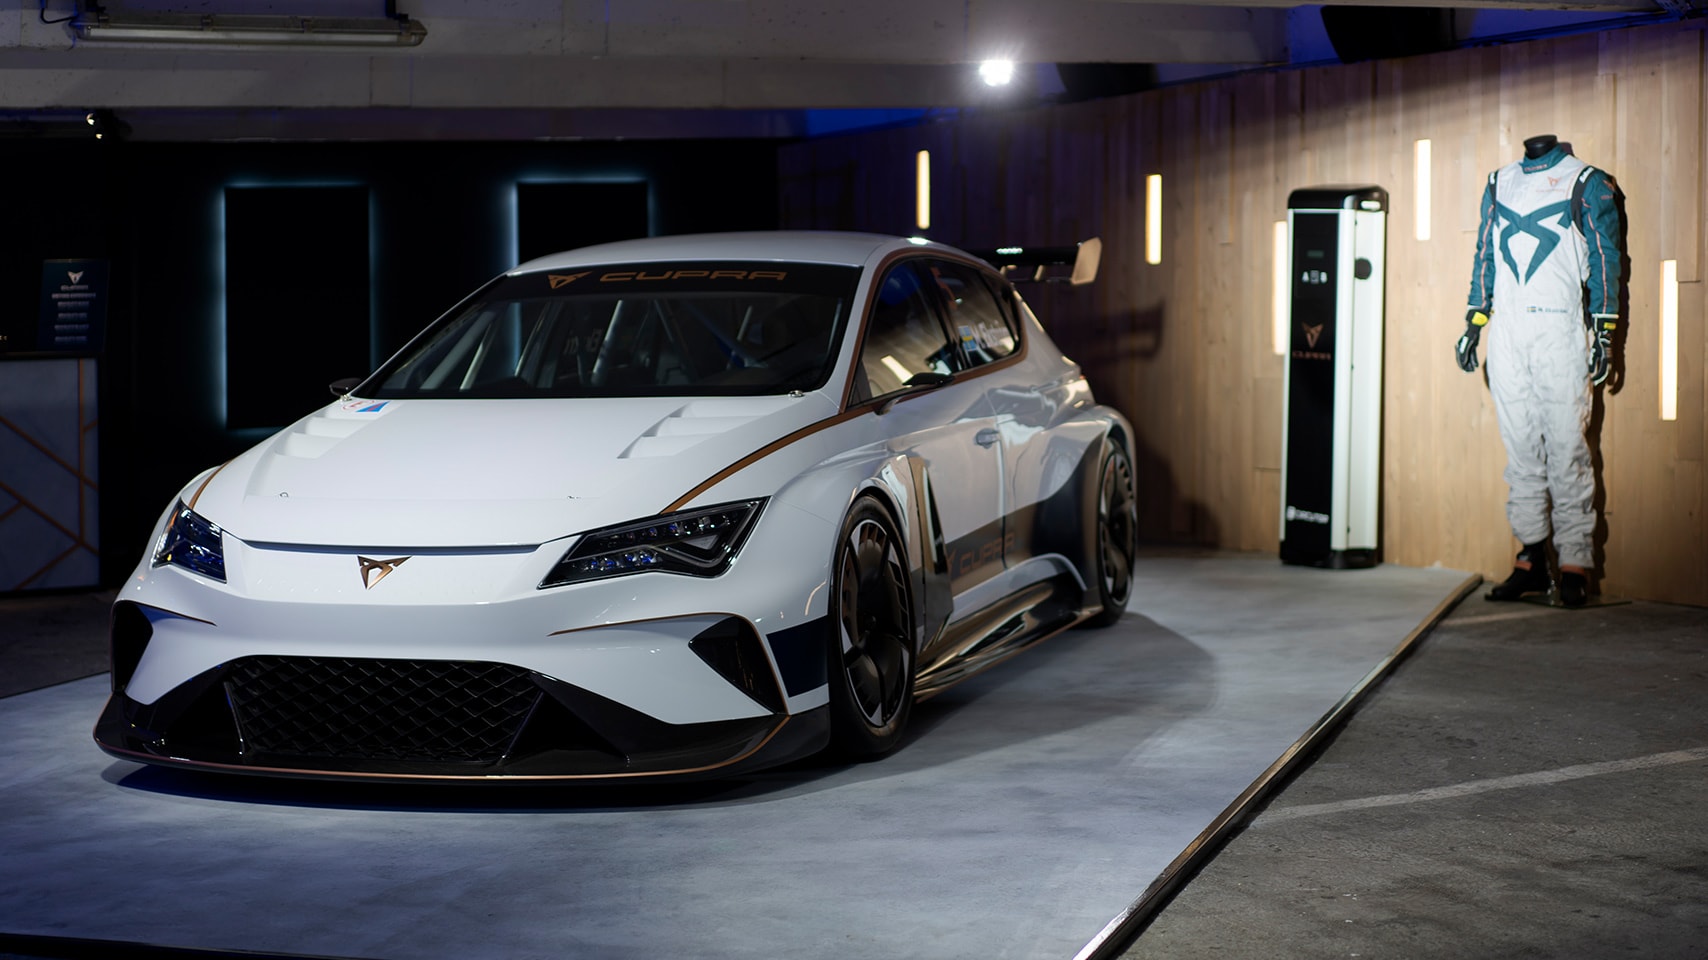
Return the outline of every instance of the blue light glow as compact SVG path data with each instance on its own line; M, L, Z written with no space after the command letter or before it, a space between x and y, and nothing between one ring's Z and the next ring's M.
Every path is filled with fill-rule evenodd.
M228 422L227 386L228 368L226 345L227 310L225 203L225 192L222 188L216 195L215 204L213 258L213 326L209 338L214 350L215 374L211 379L215 393L213 406L220 426L224 429Z
M920 123L929 115L954 115L954 109L932 111L922 108L820 108L804 110L807 137L816 137L872 128L911 126Z
M494 273L507 272L520 262L519 241L519 187L524 184L626 184L641 183L647 186L647 231L649 236L657 236L659 232L656 192L649 178L639 173L611 172L587 174L531 174L520 177L511 183L507 193L507 204L504 211L503 237L499 248L503 254L503 262L495 268Z
M269 188L335 188L368 187L369 211L369 314L370 366L377 366L378 334L374 320L377 315L376 285L373 280L377 275L377 208L373 190L359 180L280 180L246 179L227 182L217 193L214 204L213 295L212 328L209 339L215 352L212 382L215 395L213 406L219 425L233 436L244 440L260 440L277 432L274 428L230 428L228 414L228 387L229 369L226 332L228 324L225 192L236 189Z
M375 191L371 189L368 191L369 211L369 348L368 371L361 371L364 375L378 367L381 359L379 334L377 320L379 310L377 293L379 230L379 208Z

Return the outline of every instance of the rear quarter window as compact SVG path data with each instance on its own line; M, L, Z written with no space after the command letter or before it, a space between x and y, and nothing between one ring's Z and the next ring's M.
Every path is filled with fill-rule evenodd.
M974 367L1009 356L1017 347L1018 339L1010 311L1004 309L987 277L977 268L950 261L932 261L930 270L942 295L949 328L968 366Z

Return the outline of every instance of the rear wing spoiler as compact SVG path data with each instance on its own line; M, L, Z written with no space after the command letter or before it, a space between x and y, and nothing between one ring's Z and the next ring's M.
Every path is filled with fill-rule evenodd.
M1100 265L1101 251L1101 238L1093 237L1072 246L1042 247L1007 246L991 250L975 250L969 251L992 265L1006 278L1015 281L1066 283L1076 286L1088 284L1094 281ZM1065 274L1060 267L1071 267Z

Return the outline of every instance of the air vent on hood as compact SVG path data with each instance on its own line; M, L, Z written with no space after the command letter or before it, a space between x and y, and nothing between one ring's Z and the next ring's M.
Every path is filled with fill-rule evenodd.
M304 459L314 459L323 455L339 442L355 433L372 420L351 420L330 418L324 412L301 421L281 438L276 450L280 455Z
M691 402L654 424L623 451L621 459L667 457L689 448L710 437L722 434L746 424L775 409L774 402L746 398L730 400L704 400Z

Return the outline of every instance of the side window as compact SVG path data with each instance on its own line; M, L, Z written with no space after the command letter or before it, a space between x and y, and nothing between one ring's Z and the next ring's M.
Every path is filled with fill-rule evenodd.
M880 396L900 390L911 377L924 372L952 373L964 367L957 352L947 338L933 306L933 294L912 262L904 262L893 267L879 284L862 348L861 365L873 396Z
M945 261L933 261L929 267L945 300L950 330L969 366L977 366L1009 355L1016 347L1016 336L1007 314L978 269L961 264Z

